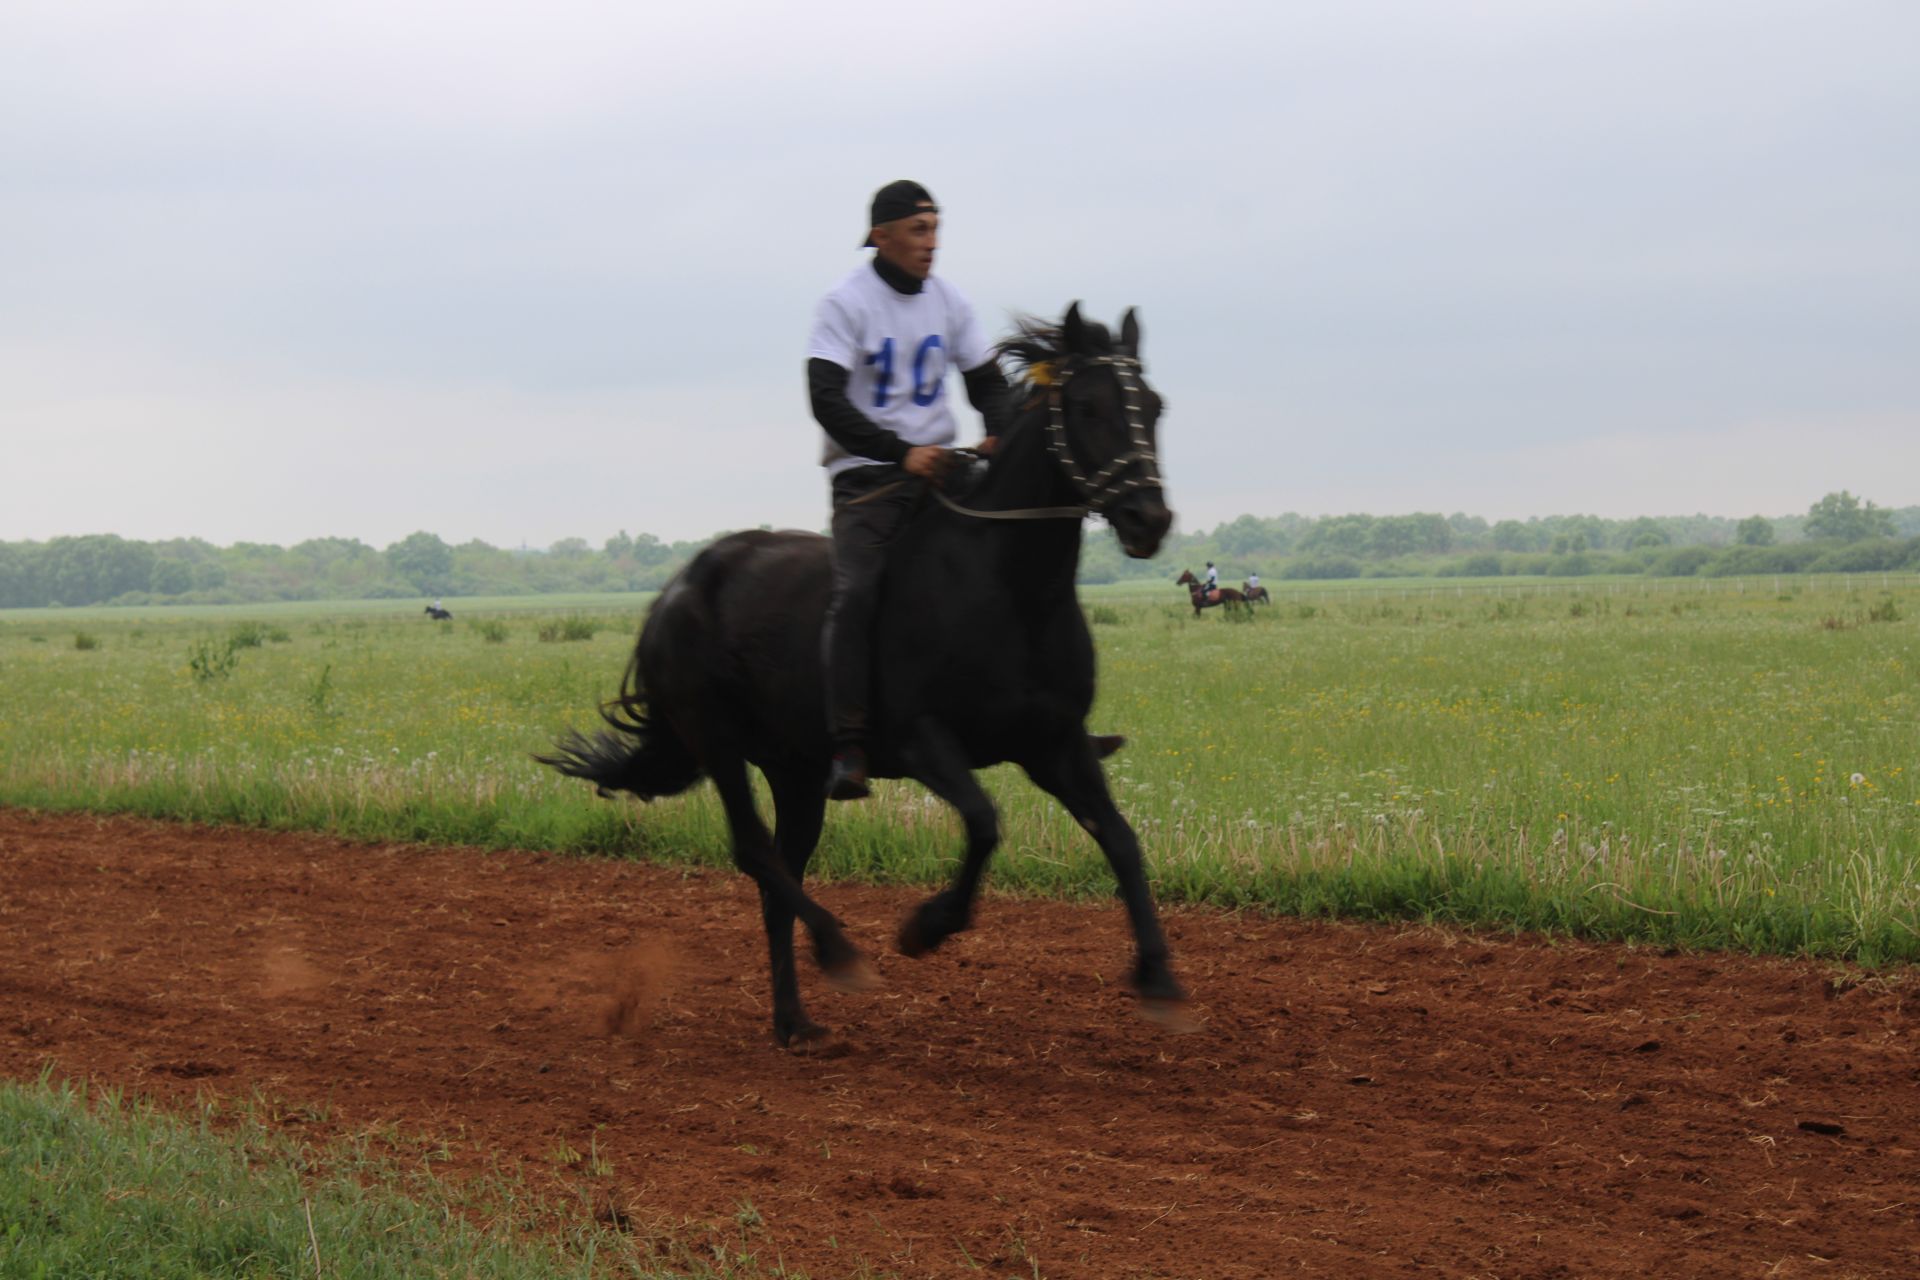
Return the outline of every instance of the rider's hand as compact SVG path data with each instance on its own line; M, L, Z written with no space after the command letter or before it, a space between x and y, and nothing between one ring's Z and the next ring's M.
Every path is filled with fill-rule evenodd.
M949 458L947 449L936 446L915 446L908 451L902 462L903 469L912 475L937 482L945 472Z
M975 452L984 457L992 455L997 444L997 436L986 436L975 447Z

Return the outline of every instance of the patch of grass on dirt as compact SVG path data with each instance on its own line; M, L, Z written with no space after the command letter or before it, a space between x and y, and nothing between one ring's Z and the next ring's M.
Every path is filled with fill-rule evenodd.
M590 1203L561 1207L535 1200L522 1186L492 1180L480 1192L402 1168L353 1147L313 1151L273 1132L244 1110L235 1115L208 1101L195 1117L175 1117L120 1096L43 1078L35 1084L0 1083L0 1275L20 1278L139 1276L148 1280L324 1276L331 1280L485 1276L493 1280L591 1280L625 1276L641 1280L748 1280L796 1274L756 1263L747 1240L737 1249L708 1246L712 1257L692 1255L669 1238L638 1234L628 1213Z

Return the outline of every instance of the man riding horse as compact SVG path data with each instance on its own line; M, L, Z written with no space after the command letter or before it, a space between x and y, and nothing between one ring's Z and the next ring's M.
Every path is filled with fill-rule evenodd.
M816 306L808 346L808 381L812 414L827 436L822 460L832 484L833 585L823 640L834 754L826 793L836 801L869 796L867 754L871 633L887 549L924 498L927 484L939 485L949 466L957 426L944 389L949 365L960 368L969 401L984 419L985 436L976 451L989 455L1009 420L1008 385L971 305L953 284L932 275L941 212L924 185L901 179L882 187L872 198L865 246L877 250L873 258L840 281ZM1093 739L1099 754L1111 754L1124 740L1107 734Z
M807 351L811 412L828 437L822 461L832 482L833 590L823 639L834 753L827 794L840 801L869 795L866 752L870 633L886 549L925 493L907 477L936 483L947 467L956 424L943 389L949 362L961 368L970 401L985 419L986 451L1006 424L1008 386L970 304L952 284L931 275L939 228L939 209L923 185L903 179L883 187L873 196L866 241L876 255L837 284L816 307Z

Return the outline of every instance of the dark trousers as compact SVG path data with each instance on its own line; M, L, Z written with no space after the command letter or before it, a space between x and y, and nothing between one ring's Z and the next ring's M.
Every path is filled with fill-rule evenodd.
M831 732L835 748L863 745L868 731L871 635L879 587L889 544L898 535L922 497L924 485L895 466L860 466L833 478L831 531L833 547L832 591L823 634Z

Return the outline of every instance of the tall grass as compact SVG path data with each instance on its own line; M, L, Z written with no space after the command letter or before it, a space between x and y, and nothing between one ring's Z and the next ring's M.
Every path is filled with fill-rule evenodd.
M1140 830L1160 894L1170 899L1314 914L1408 918L1884 961L1920 956L1920 741L1914 589L1675 592L1665 584L1579 583L1524 595L1451 585L1430 593L1283 595L1245 626L1194 618L1177 588L1088 593L1102 662L1097 728L1134 738L1108 768L1118 799ZM708 789L648 806L603 801L527 758L616 688L640 612L590 613L573 601L528 627L440 626L407 615L277 614L291 640L248 650L223 678L195 681L188 654L226 640L233 618L153 613L123 623L92 613L98 650L47 644L40 619L0 620L0 802L337 831L344 835L545 847L725 864L725 826ZM961 843L956 822L916 785L897 784L864 805L834 807L816 867L832 876L924 883L950 875ZM1094 846L1014 769L986 775L1005 819L997 882L1037 892L1105 896L1112 882ZM576 642L541 644L538 630L571 621Z

